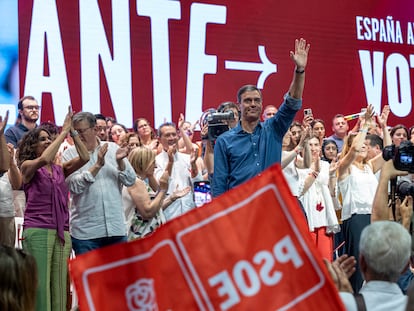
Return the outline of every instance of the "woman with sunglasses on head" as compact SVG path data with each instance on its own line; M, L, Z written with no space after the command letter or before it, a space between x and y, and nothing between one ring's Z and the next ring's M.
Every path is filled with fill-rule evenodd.
M18 159L18 164L21 170L24 191L26 195L26 207L24 216L23 249L34 256L37 264L39 281L36 299L36 310L66 310L67 288L67 263L71 250L71 241L69 231L68 188L65 182L66 177L89 161L89 155L87 149L80 139L78 134L72 130L72 113L70 107L65 119L61 132L53 142L49 131L45 128L39 127L30 131L24 136L19 144ZM70 131L76 147L80 156L65 163L61 166L54 163L55 158L61 143Z

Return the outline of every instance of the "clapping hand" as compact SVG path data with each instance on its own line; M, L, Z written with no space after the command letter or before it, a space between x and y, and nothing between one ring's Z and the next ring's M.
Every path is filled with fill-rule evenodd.
M119 161L128 156L129 152L129 150L128 146L124 146L126 147L121 147L117 149L116 154L116 160Z
M97 159L97 164L102 167L105 163L105 156L108 150L108 145L109 144L105 143L100 148L98 152Z
M179 190L177 185L176 189L171 195L171 199L174 201L179 198L183 197L189 193L191 189L191 187L189 186Z
M73 114L70 104L68 107L68 111L65 117L65 119L62 127L62 131L66 132L67 133L71 129L72 125L72 120Z
M165 170L163 174L161 176L159 180L159 189L165 191L169 190L168 189L168 187L169 175L168 170Z
M387 126L387 122L390 111L390 109L389 105L385 105L383 108L382 113L379 115L377 117L378 124L380 125L381 129L383 129Z
M175 143L174 145L172 145L168 146L167 154L168 154L169 161L172 162L174 161L174 154L176 153L177 149L177 147Z

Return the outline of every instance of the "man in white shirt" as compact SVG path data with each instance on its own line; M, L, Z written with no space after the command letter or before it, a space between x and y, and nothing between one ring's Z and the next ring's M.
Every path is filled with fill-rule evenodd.
M391 310L396 311L406 311L407 298L402 292L397 283L397 281L402 272L406 270L409 264L411 252L411 237L407 230L400 224L389 220L375 222L366 227L361 234L360 245L360 258L359 263L366 282L358 293L362 295L366 310L385 311ZM356 299L352 292L352 288L349 283L346 287L347 279L342 277L339 283L344 288L348 288L350 292L342 292L339 286L340 296L345 306L346 310L351 311L358 310Z
M96 118L91 112L80 112L73 117L74 135L79 135L90 153L90 161L81 168L66 178L72 198L72 207L70 219L70 228L72 240L72 246L77 256L91 250L116 243L126 241L125 221L122 200L122 186L131 186L135 183L136 175L134 170L126 158L127 154L126 150L111 142L101 142L97 136L98 129L96 125ZM63 161L68 161L78 156L75 145L65 151L63 155Z
M158 181L166 169L168 170L170 176L168 194L172 194L175 190L185 188L192 185L194 181L203 179L199 172L195 163L196 159L194 155L185 154L177 151L178 136L176 127L174 123L164 123L159 127L158 132L159 140L162 145L163 150L160 154L156 156L156 167L154 175ZM164 210L167 221L182 214L194 208L195 206L192 192L176 200ZM172 160L171 162L168 153L169 152L173 154Z

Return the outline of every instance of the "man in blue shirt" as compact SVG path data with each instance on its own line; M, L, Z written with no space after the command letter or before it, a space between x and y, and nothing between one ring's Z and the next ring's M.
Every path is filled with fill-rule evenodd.
M260 122L260 117L262 113L262 93L256 86L246 85L239 89L237 97L241 113L241 121L236 127L218 137L214 149L214 172L212 184L212 192L215 197L243 183L261 172L273 164L281 161L282 140L295 116L297 111L301 109L305 77L305 70L310 46L303 38L295 40L295 51L290 53L290 57L295 64L295 71L293 80L282 104L276 115L264 122Z

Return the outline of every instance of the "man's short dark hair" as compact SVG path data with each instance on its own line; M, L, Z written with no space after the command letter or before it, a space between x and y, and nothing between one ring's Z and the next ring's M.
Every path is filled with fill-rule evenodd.
M219 105L217 109L217 111L221 113L226 111L226 110L230 108L234 108L234 109L238 110L238 105L233 102L227 101L229 102L224 102Z
M94 115L97 121L98 120L102 120L106 122L106 117L103 115L99 113L98 114L94 114Z
M369 145L372 147L379 146L380 150L384 149L383 148L383 140L379 135L375 134L369 134L367 135L366 136L366 140L369 140Z
M27 95L29 96L25 96L21 98L18 102L18 108L19 110L23 110L23 102L27 99L36 101L36 100L33 96Z
M158 127L158 137L161 137L161 133L163 133L161 131L163 127L165 127L170 126L175 128L176 130L176 124L173 122L166 122L162 124Z
M244 85L239 89L237 93L237 97L238 103L241 103L241 97L245 92L256 91L259 93L261 99L262 97L262 91L261 93L260 89L253 85Z
M55 123L48 121L46 122L42 122L39 127L42 128L46 129L50 135L51 134L53 136L57 136L60 132L59 128Z

